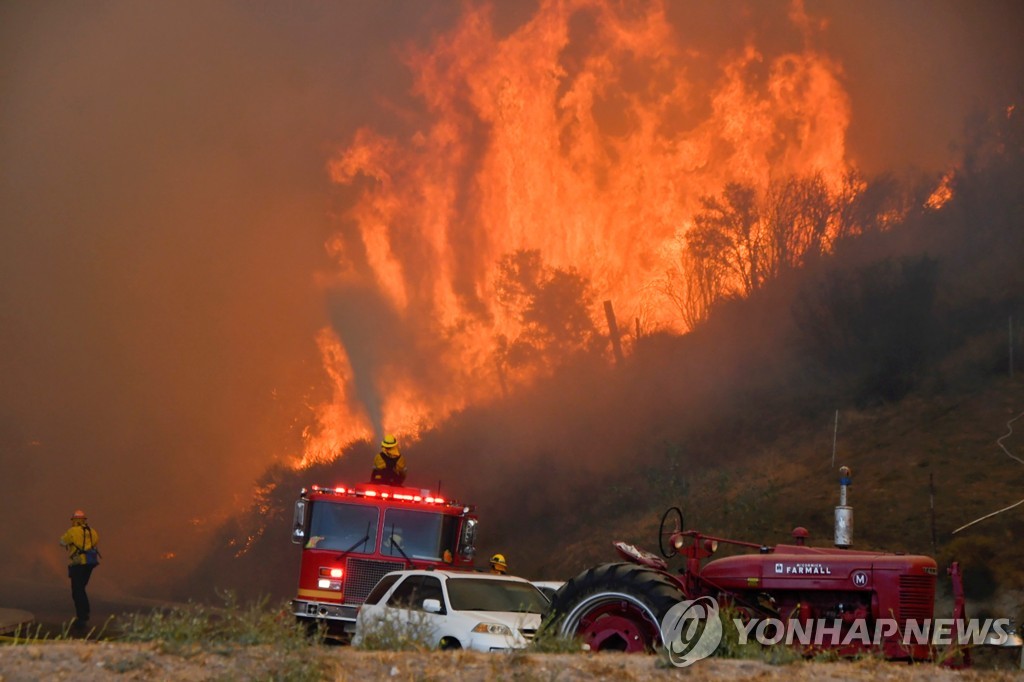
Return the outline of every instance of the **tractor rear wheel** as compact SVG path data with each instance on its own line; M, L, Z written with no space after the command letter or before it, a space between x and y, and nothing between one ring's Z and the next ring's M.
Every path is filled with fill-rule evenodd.
M680 587L668 574L629 563L606 564L589 569L569 581L556 593L552 607L551 625L563 637L578 638L593 651L608 651L641 652L651 651L661 645L660 623L669 609L686 598Z

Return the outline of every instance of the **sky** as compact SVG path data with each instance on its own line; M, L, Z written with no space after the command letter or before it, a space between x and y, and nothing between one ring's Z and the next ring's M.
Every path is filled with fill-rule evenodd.
M333 267L325 247L351 198L351 189L332 183L327 165L364 125L387 131L402 128L416 104L404 58L410 46L426 51L459 18L461 4L418 0L365 2L63 2L22 0L0 4L0 488L9 569L60 581L62 558L55 543L76 507L89 511L112 558L142 552L166 556L250 501L252 483L269 464L296 457L314 405L327 390L316 334L330 319L324 282ZM851 103L848 157L868 173L940 172L954 162L965 121L973 111L1019 99L1024 77L1024 9L1017 2L819 0L804 7L817 28L808 40L837 63ZM680 40L713 72L719 55L754 41L797 40L786 3L728 1L719 3L669 2L667 14ZM532 3L498 4L492 14L497 33L512 31L535 11ZM127 571L110 569L108 588Z

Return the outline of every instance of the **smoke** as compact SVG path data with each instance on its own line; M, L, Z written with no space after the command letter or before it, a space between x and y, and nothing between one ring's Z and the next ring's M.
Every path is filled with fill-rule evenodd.
M853 105L853 121L848 140L856 162L868 173L917 169L931 172L948 166L952 155L962 150L965 121L977 111L1018 100L1024 69L1024 45L1010 37L1024 29L1024 10L1019 3L999 1L967 4L952 2L867 3L856 7L839 1L822 4L821 13L829 19L828 49L840 58L848 75L847 82ZM817 13L818 2L808 8Z
M269 464L301 454L301 432L311 418L306 404L321 399L323 372L315 337L327 318L318 272L324 270L335 200L325 166L331 149L369 115L376 97L407 86L393 65L392 47L430 11L379 5L307 9L295 15L276 5L185 3L146 6L111 1L80 7L45 2L5 4L0 12L0 59L2 66L0 221L0 493L6 516L2 534L10 553L2 571L64 587L63 554L56 542L74 508L84 508L103 537L105 566L95 575L99 592L182 571L220 520L250 503L254 481Z
M384 419L384 396L390 392L389 379L400 373L406 379L411 378L419 390L429 390L431 383L443 381L443 373L426 359L443 357L447 350L433 335L433 323L419 316L403 317L377 289L363 284L351 284L331 289L327 295L330 322L349 359L351 370L351 385L354 390L352 406L355 412L365 409L372 425L374 434L381 437L387 429Z
M295 460L303 448L302 433L327 392L317 333L328 324L348 351L356 395L346 397L382 431L387 422L381 403L391 373L410 374L421 388L444 381L452 367L436 359L459 354L430 307L397 308L376 282L324 286L319 274L337 267L324 249L359 189L332 184L326 164L368 124L383 134L408 131L423 102L410 94L414 82L405 62L409 44L426 52L459 18L462 7L441 0L286 6L275 3L5 3L0 10L0 464L6 558L0 578L31 575L43 585L64 587L61 550L55 544L73 508L84 507L102 535L106 565L96 574L97 588L113 592L148 577L184 573L215 525L251 501L253 482L274 462ZM971 107L998 101L1022 81L1022 13L1016 3L819 3L804 9L811 22L829 22L813 39L842 69L853 112L847 145L851 157L869 172L897 167L944 168ZM812 40L790 19L790 3L666 4L667 20L695 60L690 79L695 91L712 80L724 53L741 51L747 42ZM476 247L487 240L468 222L455 222L450 263L424 250L422 272L402 275L413 304L430 268L451 267L469 317L458 322L471 330L478 316ZM527 435L477 443L482 428L468 424L456 448L487 447L497 461L486 470L501 477ZM490 16L494 33L505 36L534 16L535 5L499 2ZM535 426L574 439L582 424L550 417ZM677 122L684 128L701 111L688 111ZM455 390L473 391L473 375ZM555 396L549 406L553 416L563 402Z

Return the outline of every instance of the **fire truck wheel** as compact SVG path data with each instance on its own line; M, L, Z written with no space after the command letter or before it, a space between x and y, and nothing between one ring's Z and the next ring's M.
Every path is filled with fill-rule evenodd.
M648 652L661 645L660 623L667 611L685 597L680 587L669 575L630 563L603 564L590 569L572 579L555 595L550 622L560 636L579 639L593 651Z
M303 627L307 637L314 638L322 638L323 634L320 623L316 619L301 617L296 617L296 622ZM326 626L323 626L323 631L326 632Z

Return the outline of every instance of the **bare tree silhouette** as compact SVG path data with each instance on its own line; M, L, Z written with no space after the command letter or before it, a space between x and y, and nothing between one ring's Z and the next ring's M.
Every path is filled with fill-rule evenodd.
M512 368L525 368L550 369L573 353L592 349L596 340L596 328L590 314L590 305L593 297L588 281L573 268L554 268L544 265L539 250L520 250L503 257L499 264L499 273L495 284L499 303L520 324L520 331L514 336L501 335L497 338L499 363Z

